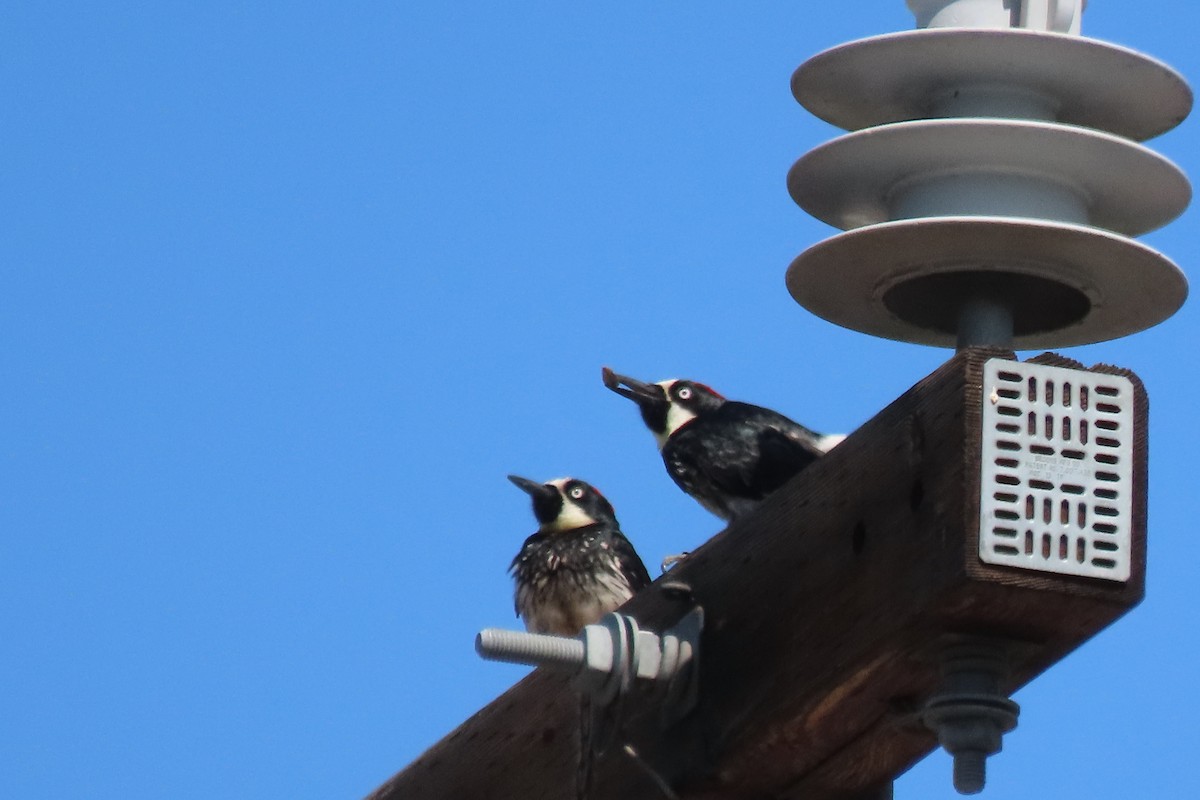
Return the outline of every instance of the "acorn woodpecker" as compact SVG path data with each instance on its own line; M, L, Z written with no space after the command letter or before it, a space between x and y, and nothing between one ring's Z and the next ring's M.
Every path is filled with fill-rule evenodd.
M729 521L757 506L769 494L844 439L845 435L821 435L771 410L746 403L729 401L707 386L693 381L676 379L649 384L616 373L606 367L602 371L603 382L609 389L636 402L647 427L654 435L669 474L680 488L717 516Z
M622 535L612 505L590 484L570 477L539 483L511 474L508 479L532 497L533 510L540 529L528 538L509 568L515 579L515 609L530 632L572 636L619 606L651 581L646 568L629 541Z

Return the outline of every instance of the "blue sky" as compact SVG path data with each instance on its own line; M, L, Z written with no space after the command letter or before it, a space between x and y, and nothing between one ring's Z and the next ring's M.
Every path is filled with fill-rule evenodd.
M524 669L481 662L471 648L478 628L514 625L507 564L533 525L527 498L503 477L578 475L603 489L648 563L703 542L721 525L671 484L633 408L600 385L601 364L647 379L690 376L828 431L853 429L942 362L949 352L875 339L823 323L792 302L782 280L792 257L833 232L792 205L783 178L794 159L837 133L792 101L788 77L807 56L844 41L912 27L902 0L843 3L448 3L254 4L217 1L201 4L17 4L0 14L0 201L5 234L0 237L0 452L5 474L0 513L0 797L354 797L364 795L521 677ZM1149 584L1145 604L1021 692L1022 722L991 766L987 797L1195 797L1197 734L1194 487L1197 310L1194 301L1164 325L1125 340L1066 351L1077 359L1130 366L1147 382L1152 402ZM1194 3L1092 0L1084 32L1152 53L1193 79L1200 75L1200 9ZM899 779L897 798L952 798L948 760L939 753ZM1198 258L1194 211L1144 239L1193 274ZM1194 121L1150 145L1200 176Z

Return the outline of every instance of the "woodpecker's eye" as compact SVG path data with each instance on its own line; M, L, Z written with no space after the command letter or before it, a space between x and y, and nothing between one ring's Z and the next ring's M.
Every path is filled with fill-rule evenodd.
M683 400L687 400L691 398L693 393L689 387L681 387L676 391L676 395L678 399Z
M584 497L585 491L583 487L578 485L575 485L568 489L568 495L573 499L578 500Z

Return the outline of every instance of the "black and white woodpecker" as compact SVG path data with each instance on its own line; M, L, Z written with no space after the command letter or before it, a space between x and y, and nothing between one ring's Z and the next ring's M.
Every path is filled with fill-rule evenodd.
M609 389L636 402L646 425L654 435L669 474L680 488L717 516L728 521L748 512L784 483L844 439L844 435L821 435L768 408L728 400L707 386L690 380L675 379L649 384L619 374L606 367L602 371L603 382Z
M515 579L515 608L530 632L572 636L618 607L651 581L646 568L633 547L620 530L612 505L600 492L586 482L572 478L561 478L542 483L511 475L508 479L531 496L534 514L539 524L539 531L528 537L509 568Z

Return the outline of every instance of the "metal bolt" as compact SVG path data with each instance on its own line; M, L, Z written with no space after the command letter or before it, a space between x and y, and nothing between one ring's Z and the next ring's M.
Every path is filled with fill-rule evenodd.
M1006 655L1003 643L981 639L956 644L947 650L943 663L943 683L938 692L927 701L922 717L925 724L937 734L939 742L954 758L954 787L960 794L976 794L983 790L986 776L986 758L1001 750L1002 735L1015 727L1020 707L1000 692L1000 683L1006 672Z
M987 754L977 750L961 750L954 756L953 765L953 785L960 794L976 794L982 791L986 778L986 764Z
M571 638L492 628L487 628L477 635L475 649L480 656L486 659L536 666L543 665L554 668L578 669L584 665L585 647L581 638Z
M664 695L664 712L672 718L685 714L695 703L697 685L693 668L703 624L703 612L697 606L673 628L661 634L640 630L632 617L615 613L606 614L597 624L587 625L578 636L569 637L490 628L480 632L476 639L476 652L485 659L547 667L575 675L581 689L603 704L628 691L636 680L660 686L656 691Z

